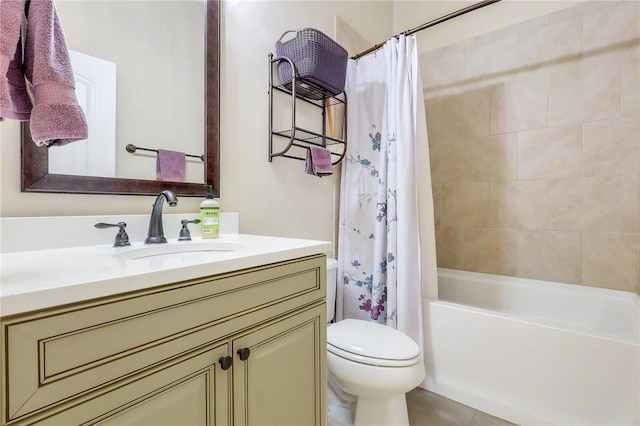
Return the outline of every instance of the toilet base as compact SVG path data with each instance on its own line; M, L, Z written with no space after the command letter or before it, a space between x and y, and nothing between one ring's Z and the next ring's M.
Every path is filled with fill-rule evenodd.
M409 426L408 414L405 394L399 394L384 398L373 398L357 397L354 426Z

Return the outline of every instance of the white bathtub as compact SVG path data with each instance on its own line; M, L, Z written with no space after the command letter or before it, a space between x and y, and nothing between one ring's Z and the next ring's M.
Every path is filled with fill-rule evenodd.
M572 285L444 269L439 269L439 300L425 300L425 358L427 374L424 385L427 389L465 404L521 425L603 426L640 425L640 296L631 293Z

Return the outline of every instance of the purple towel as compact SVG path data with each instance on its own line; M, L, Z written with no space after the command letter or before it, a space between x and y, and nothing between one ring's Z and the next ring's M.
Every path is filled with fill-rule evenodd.
M26 90L26 85L22 68L22 59L21 26L24 13L24 0L19 1L13 0L1 0L0 5L0 118L7 118L21 120L28 120L32 106Z
M306 173L321 177L333 174L333 167L331 159L331 152L326 148L311 146L307 151L305 169Z
M24 42L24 59L20 53L21 29L25 4L25 0L1 0L0 8L0 117L22 120L30 120L31 136L37 145L62 145L87 138L88 130L85 116L76 99L74 77L63 32L52 0L37 0L30 3ZM33 106L27 94L27 86L33 101Z
M157 164L156 170L157 174L157 180L180 182L184 180L185 164L185 154L182 152L158 149Z

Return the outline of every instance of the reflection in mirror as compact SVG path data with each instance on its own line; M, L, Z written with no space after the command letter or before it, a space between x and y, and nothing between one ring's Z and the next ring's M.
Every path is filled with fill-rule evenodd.
M156 194L159 189L171 189L179 195L201 195L205 193L205 183L213 184L215 193L219 196L218 98L219 73L218 58L218 1L188 0L152 2L148 1L105 1L67 0L56 4L71 53L80 102L85 102L90 131L89 140L49 149L36 147L30 139L27 125L23 125L23 191L137 194ZM156 182L156 153L142 148L180 151L186 154L183 182ZM128 143L140 148L133 153L126 151ZM199 157L204 154L204 163ZM206 104L202 100L206 93Z
M49 173L62 174L108 177L116 177L116 104L117 100L116 73L116 64L93 56L69 49L69 54L74 72L77 99L85 114L89 131L87 139L79 143L72 143L49 150ZM124 172L121 177L125 177Z

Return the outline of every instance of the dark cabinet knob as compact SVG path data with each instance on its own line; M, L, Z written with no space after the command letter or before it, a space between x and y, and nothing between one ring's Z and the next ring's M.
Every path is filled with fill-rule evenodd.
M219 360L222 370L227 370L231 367L233 360L231 356L227 356L225 357L221 357Z
M248 359L250 355L250 349L248 348L242 348L238 350L237 353L239 356L240 360L244 361Z

